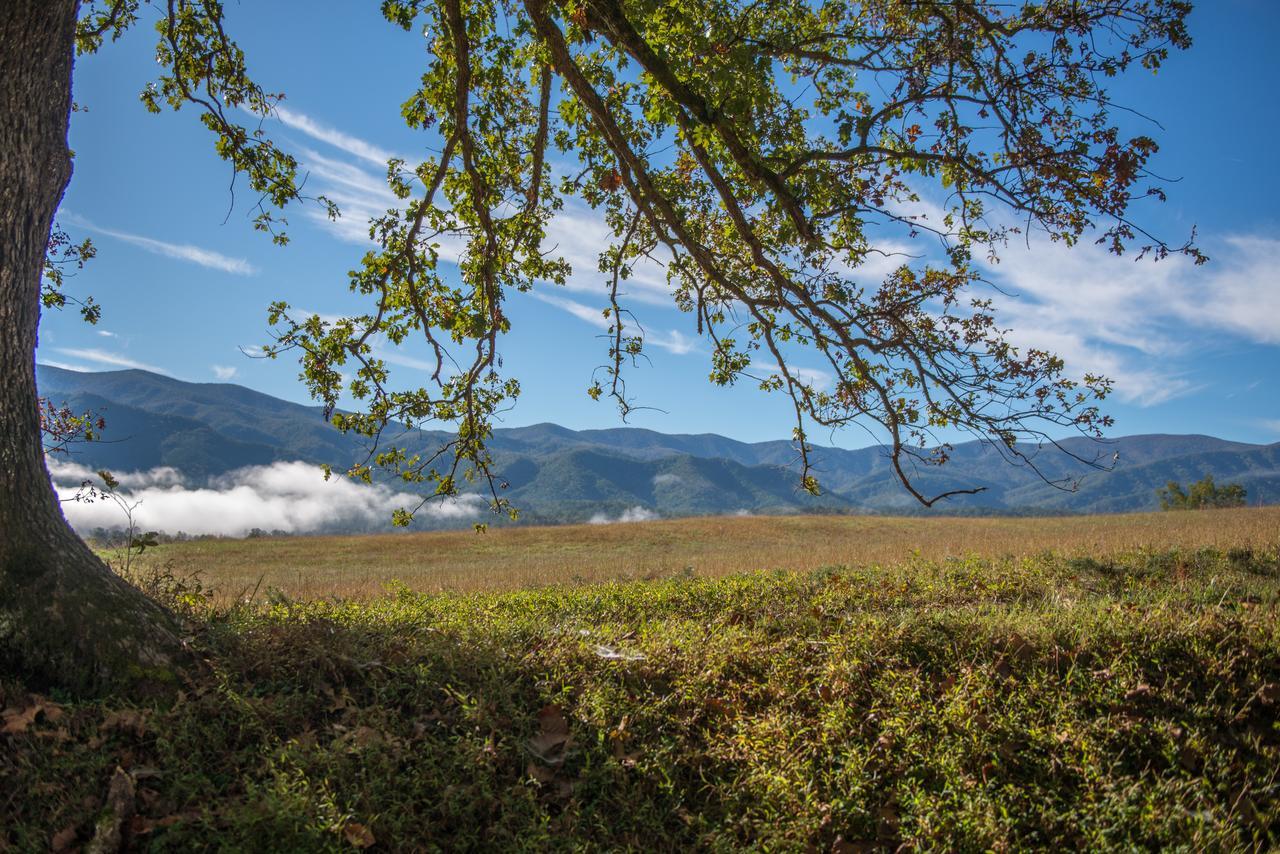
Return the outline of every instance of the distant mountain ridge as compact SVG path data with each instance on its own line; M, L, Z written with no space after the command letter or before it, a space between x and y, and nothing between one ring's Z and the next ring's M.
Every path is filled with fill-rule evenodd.
M798 490L797 454L789 441L746 443L714 434L680 435L633 428L574 431L551 423L496 430L491 446L509 496L527 518L538 521L583 521L595 516L613 517L635 507L663 517L731 513L866 512L924 512L894 479L883 447L847 450L820 446L812 455L824 492L815 498ZM77 447L77 463L132 472L170 465L193 479L216 477L244 467L297 460L343 466L360 457L360 444L324 423L320 408L291 403L230 383L189 383L141 370L84 373L38 365L37 374L41 394L75 409L101 411L107 419L105 441ZM957 445L948 465L921 476L923 490L986 487L985 492L948 501L936 513L1039 513L1119 512L1156 509L1155 491L1169 480L1189 482L1209 474L1245 485L1251 501L1280 499L1280 444L1256 445L1194 435L1144 435L1117 438L1101 445L1082 438L1066 440L1064 446L1083 457L1119 455L1114 472L1093 472L1050 448L1037 460L1050 479L1086 475L1077 492L1053 488L1026 467L1009 466L995 450L976 441ZM416 433L409 444L429 446L446 433Z

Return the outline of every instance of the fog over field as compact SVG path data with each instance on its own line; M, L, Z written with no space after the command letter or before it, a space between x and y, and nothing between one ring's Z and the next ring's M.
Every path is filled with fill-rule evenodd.
M116 493L129 504L137 503L133 521L140 528L171 533L242 535L255 528L300 533L339 529L382 528L388 525L393 509L415 507L421 497L379 485L364 485L336 475L326 481L318 465L294 461L247 467L197 482L170 466L135 472L112 472L120 484ZM121 507L111 499L77 500L84 492L81 485L88 479L101 486L100 478L87 466L51 457L48 464L66 517L77 530L123 527L127 520ZM480 496L468 495L442 502L434 500L417 512L425 522L460 521L479 517L486 505Z

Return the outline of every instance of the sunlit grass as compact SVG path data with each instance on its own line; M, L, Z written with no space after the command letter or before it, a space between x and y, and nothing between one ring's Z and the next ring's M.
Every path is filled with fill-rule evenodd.
M492 529L488 533L456 532L336 537L298 537L197 541L164 546L144 556L144 565L169 562L181 573L197 570L226 598L276 588L293 597L377 596L393 578L418 591L508 590L541 585L661 578L690 575L712 578L752 570L806 571L829 565L894 564L915 556L936 560L974 555L989 558L1030 556L1048 550L1067 555L1101 556L1141 548L1246 547L1274 542L1280 527L1280 507L1192 512L1031 518L880 517L876 516L718 517L624 524Z

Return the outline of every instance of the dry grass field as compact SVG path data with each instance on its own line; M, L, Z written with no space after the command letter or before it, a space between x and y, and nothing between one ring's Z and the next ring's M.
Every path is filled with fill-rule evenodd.
M1280 543L1280 507L1188 512L1032 518L798 517L716 517L623 524L491 529L488 533L449 532L327 537L316 536L200 541L165 545L144 555L145 566L169 564L176 575L198 571L223 599L276 588L295 599L378 596L393 579L417 591L500 591L547 585L672 577L683 574L713 578L755 569L805 571L828 566L890 565L917 556L930 560L967 556L988 558L1019 557L1051 551L1065 555L1097 557L1140 549L1180 549L1253 547Z

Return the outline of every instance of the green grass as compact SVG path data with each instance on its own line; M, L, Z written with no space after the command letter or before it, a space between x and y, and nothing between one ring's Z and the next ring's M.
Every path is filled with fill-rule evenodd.
M892 566L557 587L503 593L419 594L402 588L378 599L215 606L186 594L192 637L208 665L172 704L143 706L124 697L66 705L0 742L0 849L47 850L55 832L87 844L117 765L137 780L131 843L139 850L337 851L375 840L376 850L784 850L788 851L1093 849L1264 850L1280 845L1280 551L1257 549L1136 552L1095 559L1047 554L1021 559L919 559ZM8 682L0 704L18 710L34 702L21 686Z

